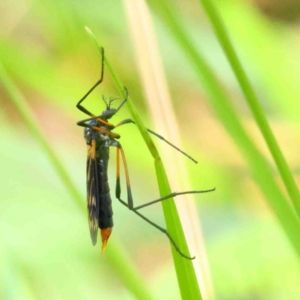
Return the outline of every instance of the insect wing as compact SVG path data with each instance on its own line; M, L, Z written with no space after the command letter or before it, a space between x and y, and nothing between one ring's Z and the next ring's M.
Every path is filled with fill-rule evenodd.
M97 162L96 155L96 140L92 139L90 144L87 145L87 152L88 150L87 157L87 198L88 218L90 233L93 245L96 245L97 241L98 224L99 208L98 182Z

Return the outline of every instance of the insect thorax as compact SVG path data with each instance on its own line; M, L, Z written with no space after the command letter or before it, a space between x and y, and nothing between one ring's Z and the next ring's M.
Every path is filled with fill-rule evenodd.
M103 133L99 131L89 127L85 127L84 132L84 137L86 141L87 144L91 144L92 139L96 139L96 148L98 149L104 147L108 147L113 144L114 144L114 139L109 135L105 133ZM105 129L103 130L109 131L109 130L106 126L101 124L95 120L90 120L89 125L94 127L94 126L100 129Z

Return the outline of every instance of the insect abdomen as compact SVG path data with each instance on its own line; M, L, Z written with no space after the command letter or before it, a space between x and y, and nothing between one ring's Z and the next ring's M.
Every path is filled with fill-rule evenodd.
M113 227L113 220L112 201L110 195L110 191L108 183L106 162L100 159L98 164L99 174L99 181L98 185L99 191L98 189L99 201L99 213L98 224L100 229L110 228Z

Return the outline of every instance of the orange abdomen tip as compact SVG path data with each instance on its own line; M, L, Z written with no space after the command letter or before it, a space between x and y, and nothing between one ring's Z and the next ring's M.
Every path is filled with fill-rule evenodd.
M102 254L106 247L109 236L110 237L112 230L112 228L104 228L106 229L101 229L102 246L101 254Z

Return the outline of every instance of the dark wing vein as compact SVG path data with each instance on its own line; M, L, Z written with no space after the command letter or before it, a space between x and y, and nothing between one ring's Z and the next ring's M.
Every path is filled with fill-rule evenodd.
M95 153L96 151L96 147L95 140L92 141L91 145L88 145L87 169L87 199L88 217L90 233L93 245L96 245L97 241L98 224L99 206L98 183L97 161Z

